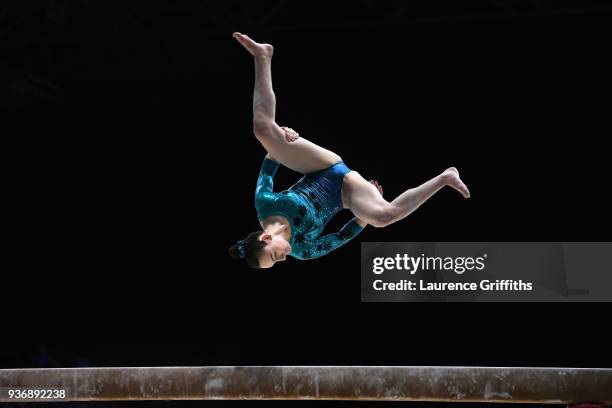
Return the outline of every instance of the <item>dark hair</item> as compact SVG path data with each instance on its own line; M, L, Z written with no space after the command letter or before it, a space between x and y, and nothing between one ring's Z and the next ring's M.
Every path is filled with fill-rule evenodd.
M262 249L266 246L266 242L259 239L264 232L260 230L261 231L252 232L244 239L246 251L244 258L248 266L256 269L260 268L258 256ZM238 242L228 249L229 255L236 259L240 259L241 257Z

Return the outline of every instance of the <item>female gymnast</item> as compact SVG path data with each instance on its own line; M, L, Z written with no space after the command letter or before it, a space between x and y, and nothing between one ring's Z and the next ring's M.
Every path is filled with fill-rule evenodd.
M340 247L359 234L366 225L382 228L403 219L445 186L453 187L468 199L470 195L469 190L461 180L457 169L451 167L436 177L417 187L406 191L390 202L384 200L381 186L375 181L368 182L358 172L350 170L337 154L300 137L298 133L289 128L279 126L274 119L276 102L272 84L271 67L273 46L256 42L246 35L237 32L232 35L254 58L255 68L255 79L253 105L253 123L255 136L267 152L260 170L255 193L255 206L262 229L252 233L228 249L231 256L244 259L251 268L268 268L290 256L302 260L321 257ZM273 192L273 178L280 164L303 174L302 178L287 191ZM324 227L331 218L342 209L348 209L356 216L336 233L320 236Z

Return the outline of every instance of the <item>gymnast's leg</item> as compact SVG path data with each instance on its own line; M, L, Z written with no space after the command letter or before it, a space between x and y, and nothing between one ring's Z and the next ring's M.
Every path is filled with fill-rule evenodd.
M313 143L301 137L293 142L287 142L283 128L279 127L275 120L276 97L273 90L271 68L273 49L271 45L257 43L247 36L239 33L233 33L234 38L254 57L255 67L255 80L253 102L253 126L256 137L272 158L290 169L304 174L325 169L342 160L337 154Z
M390 202L386 201L375 186L366 180L358 173L353 171L345 176L343 187L343 199L347 207L360 219L375 227L385 227L404 218L414 211L441 189L446 186L450 186L457 190L467 199L470 195L469 191L461 180L458 171L452 167L436 177L415 188L409 189Z

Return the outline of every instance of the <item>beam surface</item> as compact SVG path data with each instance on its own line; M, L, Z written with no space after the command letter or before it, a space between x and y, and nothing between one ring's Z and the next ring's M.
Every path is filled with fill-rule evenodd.
M354 400L527 403L569 404L589 401L612 405L612 369L488 367L326 366L213 366L205 367L61 368L37 369L0 369L0 402L24 402L8 396L9 389L61 389L65 391L64 401L147 400Z

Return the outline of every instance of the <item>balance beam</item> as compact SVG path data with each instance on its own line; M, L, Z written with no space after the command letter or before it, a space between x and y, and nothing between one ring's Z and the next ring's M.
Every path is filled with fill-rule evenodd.
M468 367L388 366L212 366L204 367L51 368L37 369L0 369L0 402L24 402L24 399L8 398L8 391L12 389L65 390L65 397L58 400L67 401L153 400L358 400L515 403L566 404L593 402L610 405L612 401L612 369L570 368Z

